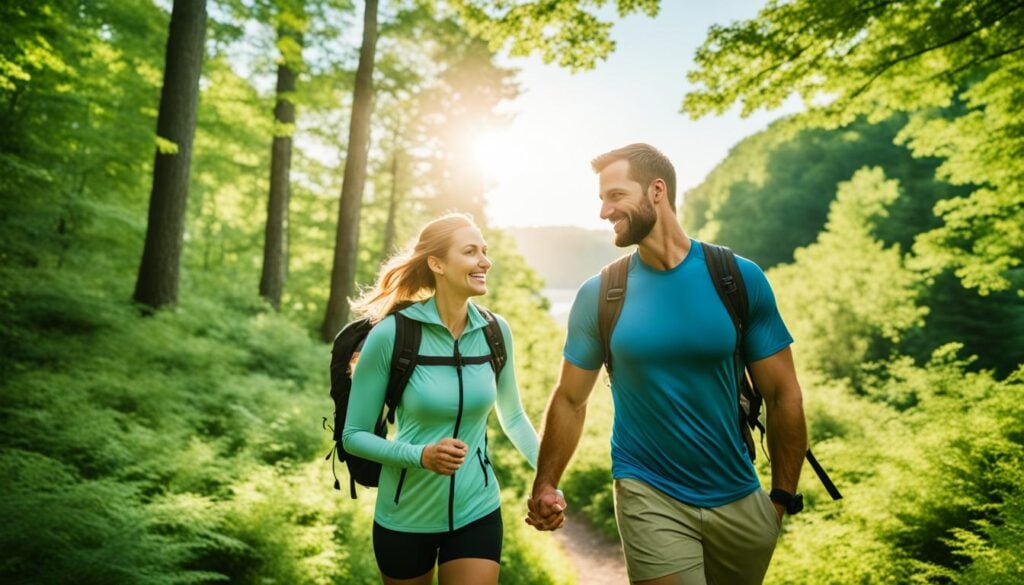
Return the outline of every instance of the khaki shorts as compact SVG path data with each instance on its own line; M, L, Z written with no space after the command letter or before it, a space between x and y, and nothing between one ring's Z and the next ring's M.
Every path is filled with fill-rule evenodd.
M779 535L781 523L768 495L760 489L741 499L719 507L705 508L687 505L638 480L623 479L614 481L615 511L630 579L634 583L679 574L678 583L689 585L741 585L762 583Z

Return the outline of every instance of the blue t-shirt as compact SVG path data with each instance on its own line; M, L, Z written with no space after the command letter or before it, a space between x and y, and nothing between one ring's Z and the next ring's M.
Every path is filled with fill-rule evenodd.
M611 385L615 412L611 441L612 472L615 479L638 479L687 504L710 508L735 501L760 488L759 480L747 454L739 428L736 376L732 361L736 340L735 328L712 283L700 242L691 239L691 248L683 262L670 270L658 270L646 265L635 251L630 263L625 301L611 338L613 377ZM744 358L749 362L769 357L793 343L781 318L770 286L760 267L745 258L736 257L748 294L749 320L744 333ZM580 287L570 313L564 356L573 365L590 371L601 367L603 354L597 324L600 276L594 276Z

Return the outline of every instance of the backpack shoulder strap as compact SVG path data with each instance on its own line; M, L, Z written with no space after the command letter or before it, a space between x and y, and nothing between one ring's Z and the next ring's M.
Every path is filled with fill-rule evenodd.
M702 246L711 278L718 294L729 313L737 330L738 340L741 344L745 325L748 321L748 300L744 282L738 266L734 252L728 247L702 242Z
M395 312L395 339L392 357L390 374L385 396L385 405L387 409L387 419L388 423L394 423L397 406L414 369L416 365L421 337L421 325L418 321L408 318L399 312Z
M495 376L496 382L507 361L507 350L499 323L495 315L489 310L478 305L475 305L478 310L485 320L486 324L483 331L490 350L491 358L491 363Z
M701 244L708 270L718 296L725 307L733 323L736 335L736 343L733 355L734 370L738 387L739 419L740 428L750 459L754 460L756 456L756 448L751 431L757 429L761 431L762 445L765 429L759 418L763 399L748 378L743 353L743 337L745 325L748 321L748 305L745 287L733 251L726 247L703 242Z
M610 338L623 306L628 278L628 272L632 254L627 254L607 265L601 270L600 289L598 307L598 332L603 351L603 361L606 369L610 376L611 368L611 361Z
M748 300L744 282L733 251L726 247L702 242L707 265L717 292L733 320L737 333L737 346L735 357L740 384L740 398L748 400L751 404L749 418L742 422L760 430L763 438L765 430L757 418L762 398L760 394L747 378L741 354L742 337L745 324L749 323ZM809 449L805 456L832 499L836 500L841 499L842 495ZM748 445L752 460L754 452L752 446Z

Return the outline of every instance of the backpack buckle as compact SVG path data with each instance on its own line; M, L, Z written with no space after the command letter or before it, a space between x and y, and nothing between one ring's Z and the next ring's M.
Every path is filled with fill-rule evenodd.
M721 277L721 282L726 293L731 294L737 291L737 286L734 279L731 275L725 275Z
M606 301L614 302L622 299L624 295L624 288L610 288L607 292L606 297Z

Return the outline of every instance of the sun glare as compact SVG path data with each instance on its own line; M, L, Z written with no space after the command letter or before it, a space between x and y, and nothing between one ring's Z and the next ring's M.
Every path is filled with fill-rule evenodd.
M594 178L587 163L594 148L590 138L585 131L576 131L574 140L551 139L550 124L523 125L518 120L508 127L481 129L468 142L469 152L487 184L487 211L489 220L498 225L588 224L592 227L607 227L599 219L598 209L593 206L593 192Z
M485 130L478 135L473 144L472 151L474 160L487 179L492 181L499 179L502 171L514 154L514 150L511 146L508 133L496 130Z

